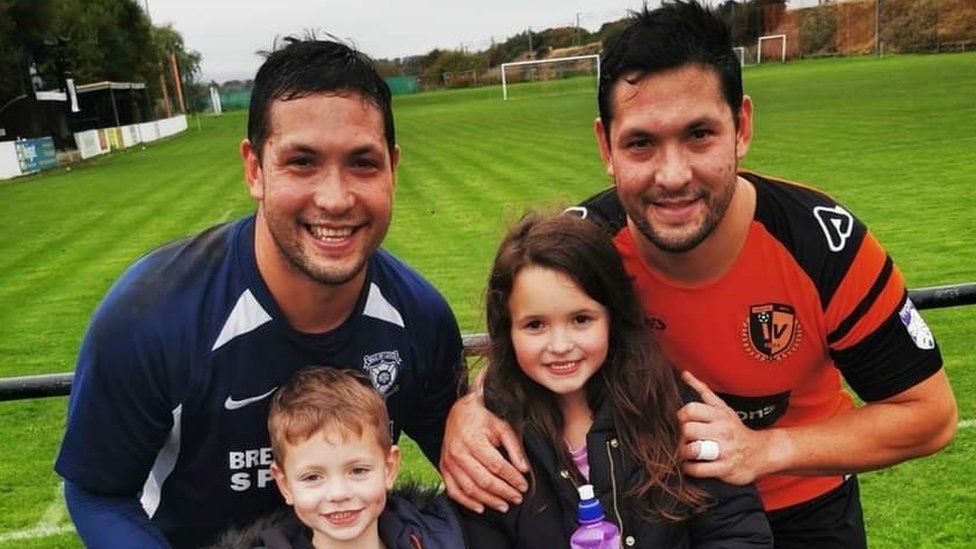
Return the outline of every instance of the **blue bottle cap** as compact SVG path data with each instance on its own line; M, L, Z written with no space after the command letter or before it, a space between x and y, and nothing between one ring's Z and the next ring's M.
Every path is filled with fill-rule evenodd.
M580 498L580 502L578 508L578 519L582 522L591 522L603 519L605 515L601 505L598 499L596 499L592 485L583 485L578 488Z

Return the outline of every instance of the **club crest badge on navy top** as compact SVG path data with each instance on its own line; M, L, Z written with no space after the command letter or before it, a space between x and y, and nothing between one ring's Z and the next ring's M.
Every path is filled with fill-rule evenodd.
M397 350L379 352L363 356L363 367L369 374L373 386L384 398L389 396L395 392L397 388L396 382L399 370L402 364L402 360Z

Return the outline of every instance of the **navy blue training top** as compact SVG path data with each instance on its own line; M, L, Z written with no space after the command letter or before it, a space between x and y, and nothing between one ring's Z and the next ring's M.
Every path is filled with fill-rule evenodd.
M66 431L55 469L67 480L94 494L138 497L148 516L176 547L206 544L231 525L247 524L282 503L269 470L272 459L266 421L271 392L304 366L316 364L359 369L368 373L387 403L395 441L402 430L417 441L432 464L438 461L446 414L456 398L463 379L462 344L455 318L443 297L423 278L386 251L380 249L368 259L366 282L353 312L341 326L325 334L304 334L291 329L259 274L254 255L254 220L251 216L162 247L139 260L122 275L93 316L80 351L69 406Z

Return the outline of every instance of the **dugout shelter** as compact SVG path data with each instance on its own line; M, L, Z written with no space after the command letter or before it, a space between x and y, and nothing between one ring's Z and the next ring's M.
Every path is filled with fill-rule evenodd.
M147 122L151 111L149 95L145 83L133 82L114 82L104 81L76 86L78 100L79 112L71 117L71 131L76 132L108 127L118 127Z

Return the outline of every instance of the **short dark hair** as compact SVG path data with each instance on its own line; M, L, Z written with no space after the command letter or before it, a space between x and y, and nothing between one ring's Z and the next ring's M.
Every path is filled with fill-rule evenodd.
M384 134L391 154L395 145L395 131L389 86L377 72L370 59L364 54L345 44L335 41L288 37L283 40L287 45L270 53L256 75L250 99L247 130L252 149L261 157L262 147L268 133L268 114L273 100L291 100L317 93L356 93L375 104L382 113L384 121Z
M645 5L641 11L632 14L630 23L617 38L609 42L602 55L598 97L599 113L605 132L609 133L613 115L613 90L619 80L635 74L640 78L653 74L679 68L688 64L698 64L715 71L720 80L724 98L731 109L734 122L737 128L743 95L741 67L732 47L730 30L716 12L693 1L688 2L676 0L651 11Z

